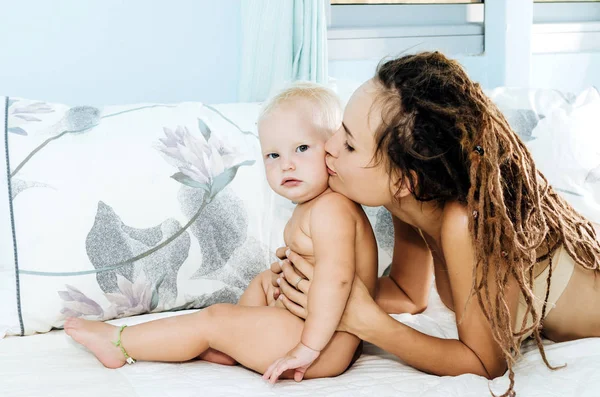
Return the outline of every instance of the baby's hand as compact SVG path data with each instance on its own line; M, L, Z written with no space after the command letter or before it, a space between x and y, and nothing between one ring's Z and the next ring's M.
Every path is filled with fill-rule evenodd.
M273 385L285 370L295 369L294 376L294 380L300 382L303 378L305 373L310 366L319 356L320 352L309 348L300 342L295 348L288 352L286 356L275 361L267 370L263 375L263 379L269 380Z

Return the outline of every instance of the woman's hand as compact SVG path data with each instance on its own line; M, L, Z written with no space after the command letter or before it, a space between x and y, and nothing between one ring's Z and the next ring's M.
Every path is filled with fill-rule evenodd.
M271 270L274 271L273 267L276 265L280 267L281 272L275 280L274 285L278 286L279 291L278 298L291 313L303 319L308 315L307 310L308 294L313 276L313 265L299 255L292 251L287 250L284 254L288 257L279 264L273 264Z
M307 295L310 289L311 282L313 275L313 266L307 261L299 255L290 251L287 256L288 260L282 261L282 273L283 277L279 277L276 282L280 290L279 299L291 313L305 320L308 314L307 309ZM355 276L351 292L343 315L337 330L351 333L357 335L363 327L369 327L369 319L370 315L382 310L377 304L371 296L367 288L359 277ZM297 268L305 277L297 284L298 289L291 285L296 283L300 276L293 268Z
M368 289L359 277L355 275L351 291L344 312L337 330L347 332L355 335L359 337L363 329L367 329L371 327L373 323L368 319L378 311L383 312L370 294Z
M276 255L280 260L272 263L270 267L271 273L272 271L271 278L271 283L275 288L273 293L273 297L276 301L278 298L280 293L279 286L276 280L282 277L282 265L281 260L286 258L285 252L288 250L288 247L281 247L276 250Z

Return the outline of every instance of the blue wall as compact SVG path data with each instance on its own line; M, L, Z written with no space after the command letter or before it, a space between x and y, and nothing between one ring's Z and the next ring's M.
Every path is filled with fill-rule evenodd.
M532 56L532 63L531 86L535 87L550 88L555 88L565 91L578 92L592 85L600 89L600 52L594 52L592 53L539 54Z
M20 96L74 104L88 103L93 105L150 102L200 101L213 103L237 101L241 48L240 5L242 0L12 0L2 0L2 21L0 25L0 95ZM532 55L530 86L561 89L575 92L590 85L600 86L600 53L563 53ZM330 61L329 74L338 80L359 83L373 76L378 60ZM496 62L480 56L458 56L471 76L485 87L494 83Z
M52 0L2 0L0 30L0 95L20 96L67 103L116 104L139 102L173 102L177 101L232 102L237 99L241 45L240 20L240 0Z

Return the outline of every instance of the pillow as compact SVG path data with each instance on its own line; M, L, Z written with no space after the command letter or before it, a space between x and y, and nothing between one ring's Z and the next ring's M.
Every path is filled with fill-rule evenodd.
M0 301L0 334L26 335L62 326L65 317L72 315L101 320L152 312L203 307L218 302L236 302L251 279L274 260L274 250L283 244L283 227L294 209L292 204L272 192L266 183L255 126L260 104L231 104L211 106L198 103L129 105L104 107L70 106L16 98L2 98L0 112L5 120L0 171ZM490 93L515 129L527 142L540 168L573 205L585 215L598 222L600 165L597 140L590 126L598 125L597 91L590 91L576 99L557 91L500 89ZM379 275L392 260L393 230L390 213L385 209L364 207L376 233L379 249ZM563 174L564 159L570 160L571 170Z
M19 319L17 307L16 280L15 265L12 232L11 211L10 207L9 192L7 181L7 164L6 145L2 144L0 148L0 254L0 338L4 337L9 324L19 324ZM7 115L6 111L8 103L6 98L0 97L0 119L2 122L2 135L6 136Z
M543 89L500 87L486 93L502 112L513 130L520 136L523 141L528 142L532 140L532 132L540 120L544 119L545 117L556 109L563 108L567 108L574 102L574 95L570 93L565 93L557 90Z
M597 89L593 87L586 89L578 95L547 89L525 89L504 87L493 90L487 93L503 113L513 129L523 140L532 154L537 166L544 174L555 189L579 212L593 222L600 223L600 159L599 138L597 130L600 120L600 96Z
M66 316L103 320L151 312L203 307L216 302L235 302L253 277L267 268L272 258L271 242L280 231L270 229L271 198L264 174L255 126L259 106L255 104L212 106L194 103L96 107L63 105L17 98L1 100L8 112L3 130L3 158L11 164L9 169L3 160L0 199L0 334L28 335L62 326ZM233 123L234 116L242 125Z
M547 117L540 121L532 132L532 140L528 145L536 164L556 190L577 210L593 222L600 223L600 135L597 130L600 123L600 93L594 88L590 88L579 94L571 106L554 109Z

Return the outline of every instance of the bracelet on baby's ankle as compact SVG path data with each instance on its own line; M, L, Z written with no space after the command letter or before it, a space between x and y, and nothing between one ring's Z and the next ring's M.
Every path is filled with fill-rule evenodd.
M136 360L130 356L122 345L121 336L121 335L123 331L127 326L128 325L124 325L120 327L120 328L118 336L118 340L115 342L110 342L112 343L121 350L126 359L127 364L133 364L137 361Z

